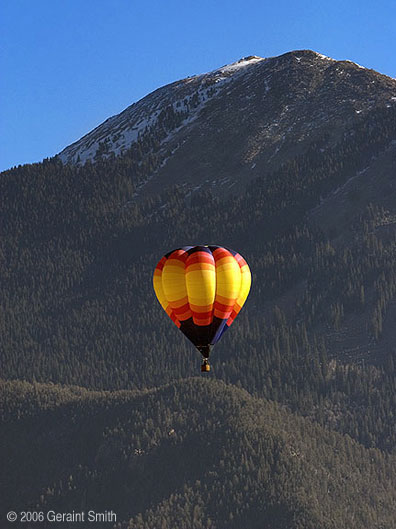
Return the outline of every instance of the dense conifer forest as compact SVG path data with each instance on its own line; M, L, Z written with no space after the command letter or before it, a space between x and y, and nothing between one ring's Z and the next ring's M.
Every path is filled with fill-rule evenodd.
M215 381L189 378L153 390L108 392L93 392L81 388L17 382L3 382L0 403L2 414L1 443L4 448L1 455L2 470L1 498L16 510L30 506L42 511L69 512L80 509L112 510L117 513L118 527L132 529L203 528L208 529L257 528L333 528L346 527L353 529L392 528L395 517L395 477L391 470L396 460L377 449L366 449L349 437L330 432L270 401L252 398L246 391Z

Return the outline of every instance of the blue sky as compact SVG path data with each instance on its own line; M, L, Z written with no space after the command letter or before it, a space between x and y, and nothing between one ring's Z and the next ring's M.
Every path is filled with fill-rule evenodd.
M0 9L0 170L19 164L37 161L55 154L105 120L158 87L187 76L205 72L251 54L267 57L281 54L294 49L312 49L336 59L348 59L396 78L395 38L396 34L396 3L392 1L300 1L278 0L271 2L247 0L193 0L159 0L155 1L115 0L3 0Z

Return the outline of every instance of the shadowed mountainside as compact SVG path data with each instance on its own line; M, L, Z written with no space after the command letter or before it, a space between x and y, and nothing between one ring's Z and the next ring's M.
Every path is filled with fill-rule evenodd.
M95 509L99 512L113 509L121 526L130 529L170 529L176 526L181 529L284 528L391 528L395 515L395 487L390 470L392 461L377 450L367 450L349 438L330 432L292 414L273 403L253 398L246 392L217 381L188 379L150 391L138 392L90 392L77 387L64 388L53 385L3 382L0 402L3 426L1 430L2 489L1 496L6 508L35 507L44 510L66 511Z

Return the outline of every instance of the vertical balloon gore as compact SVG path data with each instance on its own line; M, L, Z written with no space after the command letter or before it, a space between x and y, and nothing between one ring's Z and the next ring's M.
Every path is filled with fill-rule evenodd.
M162 307L174 323L199 350L205 359L209 358L211 347L216 344L227 328L231 325L241 309L249 293L251 282L251 275L248 265L241 255L232 250L218 246L187 246L172 251L165 255L158 263L154 271L153 284L156 295Z

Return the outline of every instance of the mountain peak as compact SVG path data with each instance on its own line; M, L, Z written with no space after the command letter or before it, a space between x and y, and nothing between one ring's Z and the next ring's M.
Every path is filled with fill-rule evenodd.
M301 49L299 50L293 50L282 55L283 56L291 55L292 56L306 56L306 57L326 59L326 60L335 61L335 59L310 49Z
M271 160L293 131L295 144L302 143L331 120L347 123L377 105L393 105L396 87L394 80L347 60L339 61L309 49L291 51L279 56L265 58L255 55L246 56L233 63L225 65L210 72L180 80L160 88L130 106L119 114L110 118L79 140L66 148L58 156L63 163L83 164L89 160L93 162L122 155L139 143L152 142L153 137L159 146L158 154L163 168L176 151L193 135L203 135L202 130L212 126L211 132L223 130L236 119L242 122L250 121L258 127L253 151L270 149L266 154ZM301 130L302 115L306 116L305 129Z

